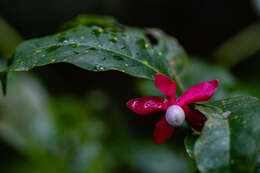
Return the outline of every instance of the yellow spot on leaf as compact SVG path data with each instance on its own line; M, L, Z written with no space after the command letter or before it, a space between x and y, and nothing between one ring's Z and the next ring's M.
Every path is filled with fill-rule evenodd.
M236 115L231 119L238 119L239 117L240 116Z
M146 65L150 64L146 61L144 61L142 62Z
M101 32L99 33L103 32L103 29L102 28L98 28L98 32Z

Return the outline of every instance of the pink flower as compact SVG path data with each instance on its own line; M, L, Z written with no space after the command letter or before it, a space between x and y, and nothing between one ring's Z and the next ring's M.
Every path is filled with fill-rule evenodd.
M215 91L218 86L218 80L207 81L198 84L194 86L182 94L179 98L175 99L176 87L176 83L172 81L166 76L162 74L155 74L155 86L167 97L165 98L157 96L151 96L134 99L131 100L126 103L127 107L134 112L141 115L146 115L150 114L154 112L162 111L166 111L165 115L156 123L154 133L154 140L156 144L161 144L171 137L174 131L174 126L179 126L184 122L184 118L195 130L201 131L207 118L203 114L198 111L192 109L187 105L197 102L202 102L207 101L211 98Z

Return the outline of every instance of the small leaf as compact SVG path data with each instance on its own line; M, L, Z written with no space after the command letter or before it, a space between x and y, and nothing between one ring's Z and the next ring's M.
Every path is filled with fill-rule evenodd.
M7 72L4 71L7 69L7 59L5 58L0 58L0 79L2 86L3 95L7 94L6 93L7 75Z
M55 63L64 62L73 64L87 70L96 71L118 70L134 76L148 79L152 79L156 73L161 73L169 76L170 67L165 58L161 58L158 51L154 50L144 33L141 30L129 28L123 33L108 31L96 26L88 27L82 26L51 36L30 40L23 43L17 47L13 55L13 61L8 70L9 71L26 71L36 67Z
M219 101L206 105L195 105L195 108L204 114L208 119L203 129L201 136L195 143L194 154L199 170L203 173L221 172L243 173L247 172L248 173L254 172L256 165L258 156L258 152L260 148L260 130L259 126L260 122L260 101L253 97L248 97L242 96L240 97L236 97ZM223 116L228 111L232 113L229 117Z

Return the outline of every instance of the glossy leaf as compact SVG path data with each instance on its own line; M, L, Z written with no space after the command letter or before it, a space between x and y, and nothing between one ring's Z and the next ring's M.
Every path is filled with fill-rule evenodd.
M88 27L81 26L55 35L27 41L17 47L13 55L13 62L7 71L26 71L38 66L48 65L48 64L64 62L73 64L87 70L96 71L116 70L127 73L133 76L150 79L152 79L156 73L162 73L169 76L170 68L165 58L161 58L162 55L153 48L141 30L133 29L128 29L124 33L112 32L96 26Z
M260 120L260 101L253 97L248 97L242 96L240 97L236 97L219 101L206 105L196 105L195 108L207 116L208 120L203 129L201 136L195 143L194 154L199 170L203 173L222 172L243 173L245 172L249 173L253 172L256 166L260 144L260 130L259 126Z
M156 44L155 45L155 49L166 58L171 68L171 72L174 79L177 82L178 88L177 88L180 94L182 92L189 87L185 85L183 80L185 76L189 74L190 72L190 65L188 61L188 57L185 51L175 38L168 35L158 29L147 29L147 33L154 37L158 43Z

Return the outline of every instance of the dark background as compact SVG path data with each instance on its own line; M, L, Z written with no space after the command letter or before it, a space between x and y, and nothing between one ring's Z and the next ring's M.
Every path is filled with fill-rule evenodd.
M257 21L257 17L251 1L223 0L160 0L72 0L0 0L0 14L22 34L26 39L30 38L42 36L49 34L54 33L60 25L78 15L83 13L92 14L97 14L110 15L115 17L122 23L128 25L142 27L157 27L176 37L190 54L201 55L206 56L218 45L235 34L243 28Z
M222 43L230 38L249 25L255 23L258 19L257 14L252 1L220 0L159 0L72 0L0 0L0 14L26 39L38 37L58 32L61 25L65 22L72 19L80 14L90 14L109 15L114 17L119 20L122 24L140 27L157 27L176 37L190 55L199 56L211 62L211 54L214 49ZM115 89L114 83L121 79L127 80L125 76L118 73L108 72L100 74L95 74L91 72L87 72L71 66L62 64L52 66L44 67L39 71L49 87L54 93L62 91L70 91L75 92L75 85L79 92L84 91L86 86L90 84L88 81L92 81L91 83L101 84L106 88ZM241 65L237 66L232 69L235 74L240 77L245 77L250 76L250 73L254 73L258 63L253 63L258 60L258 55L253 62L249 61L240 63ZM110 82L111 80L108 73L112 73L116 75L114 82ZM87 77L85 81L73 79L82 79L83 76ZM128 82L122 82L127 88ZM73 81L74 86L67 85ZM47 74L52 73L52 77Z

